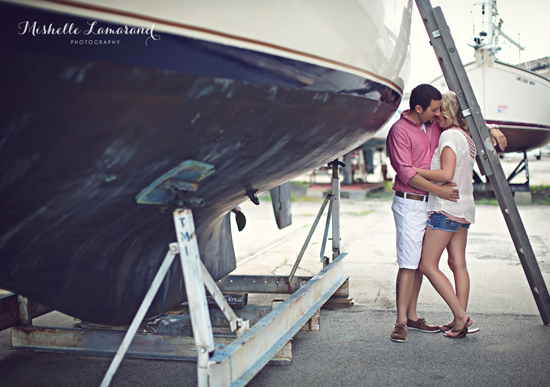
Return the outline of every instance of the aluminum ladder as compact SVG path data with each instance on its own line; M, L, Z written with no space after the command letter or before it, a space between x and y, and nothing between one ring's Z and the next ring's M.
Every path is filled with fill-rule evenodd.
M537 306L545 325L550 324L550 296L519 213L496 151L492 144L484 119L459 55L442 11L440 7L433 8L429 0L416 0L417 5L449 89L455 92L469 127L478 152L477 162L480 169L489 179L498 201Z

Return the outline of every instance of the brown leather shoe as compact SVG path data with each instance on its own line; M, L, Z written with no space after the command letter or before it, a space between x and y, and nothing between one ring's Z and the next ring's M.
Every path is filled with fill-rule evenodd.
M392 331L391 338L392 341L399 342L405 342L407 339L407 334L408 330L407 325L406 323L401 323L395 325Z
M440 327L436 325L428 324L425 320L424 318L420 318L416 321L415 321L408 319L407 322L407 327L411 329L414 329L419 330L424 332L433 333L440 332Z

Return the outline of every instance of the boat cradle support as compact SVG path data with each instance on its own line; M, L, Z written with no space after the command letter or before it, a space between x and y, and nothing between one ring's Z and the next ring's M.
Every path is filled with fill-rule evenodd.
M243 386L269 362L275 364L290 364L292 357L292 346L290 340L300 330L318 330L319 309L324 305L335 306L348 306L349 297L348 278L343 273L343 260L346 254L341 254L314 277L294 277L290 282L287 276L228 276L216 283L226 292L245 289L255 293L292 294L287 300L282 302L270 312L261 307L243 308L239 322L244 320L257 321L255 325L238 338L217 336L212 338L211 323L219 326L230 306L221 306L225 311L205 309L206 302L199 302L201 311L197 314L197 308L189 305L191 318L210 314L210 319L205 319L200 322L192 321L194 338L179 334L137 333L148 305L164 275L179 250L172 244L150 292L127 332L119 330L65 328L22 325L12 327L12 348L108 355L117 353L101 385L108 386L118 367L126 355L133 357L182 360L197 360L198 386ZM197 277L210 277L203 270ZM166 315L167 319L172 320L181 316ZM33 323L27 319L26 324Z
M513 171L509 175L506 179L510 188L511 192L530 192L530 177L528 159L526 151L523 151L523 158ZM479 191L493 191L493 188L490 182L484 182L474 169L474 190ZM522 183L512 183L513 179L525 171L526 182ZM478 161L478 165L482 170L482 164ZM481 171L484 176L486 174L482 171Z
M17 348L82 353L111 354L118 350L102 382L101 387L108 386L126 354L137 357L185 360L197 360L198 385L202 387L213 386L244 386L269 362L287 365L292 359L291 339L300 330L318 330L319 310L324 305L335 307L348 307L352 305L349 295L349 281L343 272L343 258L347 255L340 253L339 218L339 184L338 169L339 163L336 159L332 164L333 170L332 190L318 215L317 224L326 204L330 200L321 258L323 269L314 277L297 277L295 273L310 237L306 241L289 276L228 276L215 283L200 259L191 209L173 211L177 243L171 243L164 260L128 331L55 328L32 326L32 318L28 302L20 301L19 305L21 325L12 328L12 347ZM170 334L145 334L137 332L149 307L176 255L180 256L187 295L189 312L194 338ZM273 311L259 310L240 314L258 322L249 330L249 319L238 317L226 300L220 288L225 292L240 291L259 293L292 294L289 298L272 306ZM237 332L238 338L213 336L212 326L214 321L220 322L220 314L228 320L232 330ZM324 255L325 245L331 220L332 224L332 262ZM221 310L211 316L206 297L205 286Z
M343 271L343 259L346 254L340 254L319 273L310 279L279 306L249 329L248 322L238 318L227 303L220 290L200 261L192 217L191 210L175 210L174 215L174 222L179 243L171 243L169 252L140 308L102 382L101 387L108 386L131 343L137 330L175 255L179 254L181 259L197 355L197 367L198 383L199 387L224 386L243 386L257 374L313 316L329 298L345 284L347 279ZM232 323L232 329L237 331L238 337L223 349L215 345L206 297L204 290L205 286L216 301L225 315Z

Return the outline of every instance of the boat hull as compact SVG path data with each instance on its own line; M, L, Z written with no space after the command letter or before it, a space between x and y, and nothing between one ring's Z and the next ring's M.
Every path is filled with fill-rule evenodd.
M507 138L508 145L504 153L515 152L520 152L542 147L550 142L550 111L547 107L550 103L550 80L533 72L511 65L500 62L494 62L480 66L474 62L464 66L484 117L487 123L498 125ZM441 90L448 90L444 80L442 76L431 83Z
M179 49L180 60L170 69L139 62L151 58L131 58L131 50L112 51L113 58L105 58L105 51L82 50L73 57L38 45L33 40L2 48L4 63L0 78L0 165L1 169L0 204L3 216L0 225L0 287L23 295L72 316L99 324L124 325L132 320L175 236L170 210L175 202L162 206L137 203L136 196L163 175L186 160L213 165L215 172L200 182L192 197L203 200L206 205L193 210L201 258L215 280L225 276L236 267L229 223L230 211L248 198L247 193L266 191L329 161L364 143L384 124L397 108L401 92L369 79L369 93L376 91L377 99L353 92L335 93L334 79L345 79L347 84L366 81L359 77L290 59L164 33L161 38ZM171 267L147 315L157 315L186 300L179 261ZM29 12L10 6L3 11ZM304 82L315 74L318 82ZM11 17L4 12L4 27ZM202 71L180 68L187 65ZM330 83L322 74L330 73Z

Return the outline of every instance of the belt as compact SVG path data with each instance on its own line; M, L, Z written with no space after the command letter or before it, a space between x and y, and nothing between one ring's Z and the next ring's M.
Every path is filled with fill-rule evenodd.
M396 190L395 195L404 198L413 200L422 201L423 202L428 200L428 196L414 194L402 192L403 191L397 191Z

